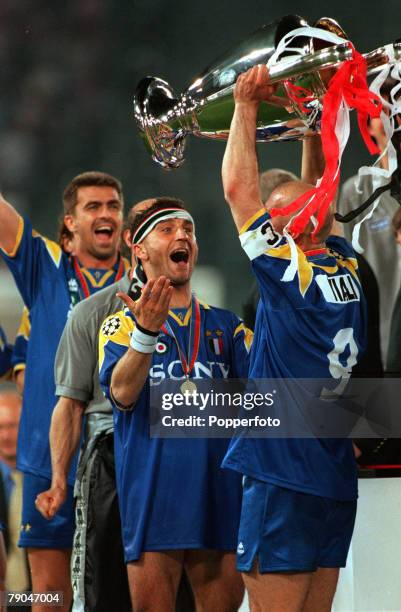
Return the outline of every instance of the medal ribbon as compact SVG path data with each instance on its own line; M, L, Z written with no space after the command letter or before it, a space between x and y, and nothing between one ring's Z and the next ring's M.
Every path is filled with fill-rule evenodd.
M83 274L80 266L76 257L72 256L71 258L75 274L76 277L80 285L84 298L86 298L91 295L89 287L87 282ZM121 255L119 255L119 263L115 278L115 282L121 279L124 273L124 264Z
M192 337L192 331L194 340L193 339L192 357L191 354L191 345L188 349L188 356L189 364L180 346L169 321L167 319L161 328L164 333L173 338L176 344L184 374L188 379L190 373L192 370L196 361L199 352L200 340L200 331L201 315L199 302L193 294L192 298L191 307L190 338ZM195 311L195 317L193 315Z

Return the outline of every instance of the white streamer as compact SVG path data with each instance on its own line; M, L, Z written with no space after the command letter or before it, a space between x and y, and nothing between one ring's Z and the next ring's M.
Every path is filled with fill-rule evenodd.
M400 131L400 126L395 127L396 120L394 116L401 112L401 99L396 99L401 88L401 62L397 62L393 65L386 65L378 74L370 86L370 90L379 97L383 105L383 109L380 118L382 122L386 136L387 141L387 145L373 165L361 167L355 180L355 187L357 192L361 194L361 185L362 177L367 176L371 176L372 188L372 193L379 187L384 185L389 182L393 173L397 167L397 154L391 139L395 131ZM359 253L363 253L363 249L360 243L360 232L362 224L371 218L380 203L378 197L373 204L371 210L354 226L352 237L352 243L354 250ZM380 89L389 75L397 81L397 83L390 92L390 100L388 101L381 96ZM393 45L387 45L386 49L390 62L394 62L394 54ZM388 169L383 168L379 165L387 153Z
M343 44L349 41L333 33L318 28L314 28L309 26L305 26L293 30L285 35L280 41L275 51L268 61L266 66L270 67L275 64L276 64L278 59L283 52L293 51L295 55L304 55L304 49L297 47L292 47L290 46L295 37L304 37L315 38L335 44ZM286 57L281 61L285 62Z

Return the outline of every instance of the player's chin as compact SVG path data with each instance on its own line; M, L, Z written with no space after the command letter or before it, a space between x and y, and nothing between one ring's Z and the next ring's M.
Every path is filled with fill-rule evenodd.
M92 254L100 260L104 260L108 259L117 253L118 250L117 245L115 242L108 244L104 244L98 245L100 244L93 245Z
M181 286L186 284L190 281L191 275L190 271L189 270L187 271L183 271L179 273L170 273L168 276L172 285L175 286Z

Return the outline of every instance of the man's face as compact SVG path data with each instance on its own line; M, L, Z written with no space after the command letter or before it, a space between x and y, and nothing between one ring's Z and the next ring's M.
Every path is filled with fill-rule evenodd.
M396 235L396 239L397 243L401 246L401 229L398 229Z
M83 251L100 260L107 259L117 253L123 220L123 206L116 189L109 187L90 186L79 188L77 192L77 203L72 215L66 215L65 220L68 229L74 233L74 250L78 253Z
M17 440L21 406L21 398L15 393L0 393L0 460L7 462L15 463L17 450Z
M198 250L192 222L185 219L170 219L157 224L150 234L145 238L141 244L133 246L135 255L141 259L146 274L149 279L163 275L170 279L171 283L178 286L189 282L198 256Z

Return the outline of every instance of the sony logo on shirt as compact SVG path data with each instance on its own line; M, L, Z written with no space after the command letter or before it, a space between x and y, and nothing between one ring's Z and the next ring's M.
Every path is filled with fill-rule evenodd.
M154 365L149 369L150 385L153 386L160 384L165 379L182 380L186 377L183 374L181 360L176 360L167 364L163 363ZM197 379L228 378L230 368L228 365L218 362L210 362L208 361L206 365L197 361L194 365L192 378Z

